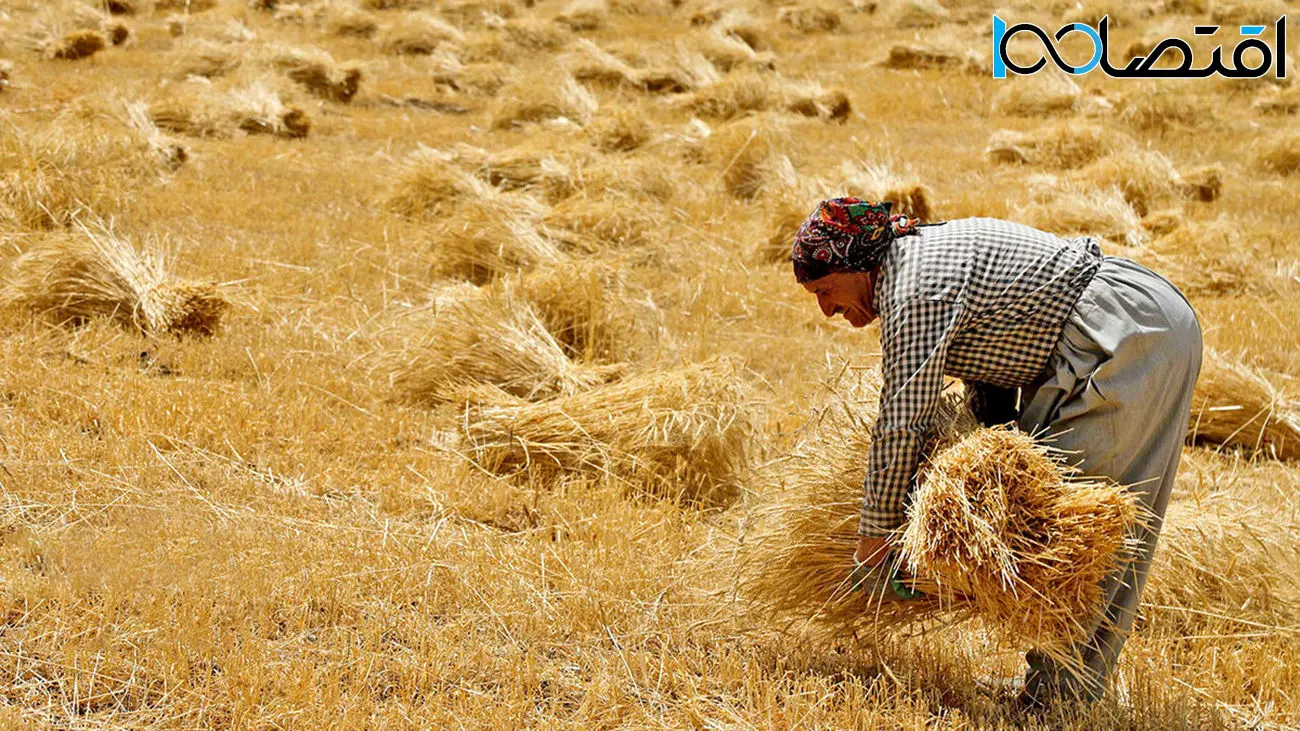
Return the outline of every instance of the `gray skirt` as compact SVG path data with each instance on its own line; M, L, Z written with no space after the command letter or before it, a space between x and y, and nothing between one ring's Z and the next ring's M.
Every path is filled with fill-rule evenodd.
M1173 485L1187 430L1202 354L1202 333L1196 314L1182 293L1168 280L1130 260L1107 256L1067 318L1060 338L1040 378L1022 393L1019 427L1067 453L1067 460L1087 475L1106 477L1133 488L1154 518L1140 532L1141 550L1102 584L1105 608L1092 622L1092 635L1076 648L1084 670L1082 676L1067 672L1039 653L1028 653L1027 688L1036 695L1066 692L1076 696L1101 697L1136 613Z

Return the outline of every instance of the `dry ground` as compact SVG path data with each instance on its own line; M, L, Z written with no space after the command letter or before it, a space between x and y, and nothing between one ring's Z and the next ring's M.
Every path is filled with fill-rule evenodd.
M988 646L974 627L909 638L834 639L746 611L732 559L761 482L739 473L726 500L700 501L633 489L626 477L579 469L532 479L492 474L457 448L455 410L426 393L403 393L385 364L421 330L402 324L450 274L488 283L522 267L578 276L591 264L611 267L620 288L569 356L584 369L622 361L628 374L662 371L722 354L744 359L752 466L780 457L832 361L876 357L876 335L824 320L781 262L780 209L803 209L824 190L884 191L878 164L922 191L932 218L1018 217L1055 230L1104 234L1107 248L1147 260L1185 286L1214 348L1242 355L1289 397L1300 374L1300 299L1294 90L1261 81L1139 82L1084 76L1080 95L1006 94L1026 79L996 80L964 51L985 55L991 4L832 0L817 17L768 4L637 1L518 4L513 0L316 2L3 0L0 4L0 170L0 254L7 268L22 254L93 225L166 253L170 272L218 284L232 305L214 338L147 334L102 318L58 324L15 304L4 308L0 330L0 726L7 728L860 728L1010 726L1031 722L975 692L973 674L1017 671L1018 655ZM1170 526L1187 559L1159 585L1123 658L1121 701L1036 723L1080 728L1293 727L1300 725L1300 615L1290 605L1300 468L1247 451L1188 447ZM1141 170L1115 173L1070 158L998 163L984 152L996 130L1038 131L1055 122L1093 125ZM1211 16L1269 22L1287 4L1199 2L1111 6L1121 50L1148 31L1184 34ZM411 153L425 147L452 153L461 142L462 188L445 196L411 184ZM355 97L338 78L321 97L294 79L282 47L327 51L326 72L361 71ZM938 40L958 58L945 68L899 69L880 65L894 45ZM1217 163L1222 185L1202 201L1137 152L1161 153L1183 177ZM1004 16L1056 25L1104 7L1016 3ZM75 61L61 39L80 30L110 35L116 22L129 29L127 40ZM1103 192L1114 216L1074 227L1058 207ZM505 234L473 246L484 261L467 262L458 243L505 222ZM533 153L523 172L483 154ZM536 246L514 258L494 249L523 239ZM243 118L226 114L236 98L257 102ZM852 111L805 88L843 92ZM566 67L580 78L558 99Z

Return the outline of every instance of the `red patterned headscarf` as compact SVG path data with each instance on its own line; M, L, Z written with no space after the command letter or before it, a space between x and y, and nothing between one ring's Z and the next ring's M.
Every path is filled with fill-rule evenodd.
M904 214L891 214L892 203L888 201L872 202L852 197L842 197L822 201L802 224L795 237L792 258L796 277L801 284L837 270L868 271L875 269L893 238L916 233L916 220Z

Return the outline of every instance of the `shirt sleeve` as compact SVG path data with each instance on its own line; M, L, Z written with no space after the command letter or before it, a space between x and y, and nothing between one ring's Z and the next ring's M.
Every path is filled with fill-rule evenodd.
M950 341L956 332L961 308L958 304L940 299L913 296L901 302L889 312L883 313L881 329L883 385L878 419L873 427L858 533L862 536L876 538L885 537L905 522L904 502L913 485L927 429L937 410L943 386L944 365Z

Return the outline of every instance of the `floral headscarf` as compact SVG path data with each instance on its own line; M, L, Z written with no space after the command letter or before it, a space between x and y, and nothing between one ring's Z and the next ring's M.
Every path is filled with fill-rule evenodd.
M893 205L890 201L871 202L852 197L841 197L823 201L804 221L795 237L792 255L796 276L802 282L817 278L816 272L826 273L837 270L870 271L878 264L889 244L895 237L916 234L916 220L904 214L890 214Z

